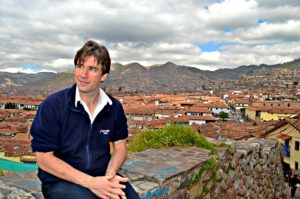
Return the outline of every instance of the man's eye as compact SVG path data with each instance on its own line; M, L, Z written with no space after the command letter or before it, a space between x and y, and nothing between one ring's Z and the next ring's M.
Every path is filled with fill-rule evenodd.
M97 68L91 67L89 70L92 72L97 72L99 70Z
M76 65L75 67L79 69L80 69L84 66L80 65Z

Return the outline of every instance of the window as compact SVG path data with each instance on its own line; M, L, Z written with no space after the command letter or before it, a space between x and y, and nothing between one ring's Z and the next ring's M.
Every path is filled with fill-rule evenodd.
M290 107L290 103L289 104L288 102L287 107Z
M295 141L295 150L298 151L299 151L299 142L297 141Z
M295 161L295 170L298 170L298 163L299 162Z

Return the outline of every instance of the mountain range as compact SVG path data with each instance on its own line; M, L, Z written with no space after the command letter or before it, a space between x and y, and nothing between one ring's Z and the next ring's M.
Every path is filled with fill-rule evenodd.
M145 67L137 63L132 63L125 65L118 63L112 64L109 78L102 84L103 88L109 91L114 91L136 93L134 92L153 93L166 93L183 92L200 91L207 88L212 88L215 84L216 81L221 81L234 80L244 76L260 75L271 74L274 69L300 70L300 59L296 59L296 60L282 64L268 65L264 64L260 65L248 65L242 66L232 69L220 69L213 71L200 70L194 67L184 66L180 66L170 62L161 65L157 65L149 67ZM18 95L24 95L45 96L52 92L69 86L74 83L73 76L73 71L65 71L67 72L55 73L44 72L35 74L15 73L0 72L0 85L1 89L0 94L5 96Z

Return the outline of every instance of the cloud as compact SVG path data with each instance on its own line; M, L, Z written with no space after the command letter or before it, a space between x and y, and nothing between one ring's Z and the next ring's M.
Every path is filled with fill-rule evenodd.
M0 69L1 72L18 73L22 73L33 74L41 72L47 72L56 73L56 71L52 70L43 69L39 69L39 67L33 65L27 64L24 65L24 66L17 68L10 68Z
M281 0L259 0L260 4L261 7L274 8L274 7L291 6L299 6L299 1L297 0L285 0L284 2Z
M276 43L281 42L281 43L294 41L298 41L300 38L300 21L290 20L283 23L264 23L259 26L254 27L248 29L248 32L239 31L235 34L240 34L240 39L241 44L244 40L247 43L271 43L269 44Z
M255 24L254 18L255 19L257 15L257 2L253 0L226 0L219 3L215 3L210 6L205 10L200 13L200 17L204 20L202 21L207 24L207 26L222 30L230 28L238 28L250 26Z
M45 65L53 68L57 70L64 70L69 69L73 66L74 66L73 60L69 59L56 59L54 60L49 63L45 63Z
M84 43L85 39L93 39L107 46L110 52L113 62L127 63L137 61L144 65L160 64L170 61L180 65L186 65L213 70L219 68L253 64L271 64L289 61L299 57L300 7L298 1L294 0L281 1L277 0L233 0L213 1L207 0L203 1L189 0L184 1L174 0L149 1L145 0L103 1L90 0L42 1L1 1L0 14L0 69L14 68L14 70L20 70L24 64L30 64L36 66L41 70L49 70L60 71L73 69L73 58L76 52ZM199 44L209 44L209 42L218 46L209 52L198 49Z

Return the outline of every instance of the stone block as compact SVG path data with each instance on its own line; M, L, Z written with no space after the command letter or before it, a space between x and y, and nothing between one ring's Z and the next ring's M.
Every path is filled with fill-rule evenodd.
M205 171L204 171L202 175L202 179L200 179L204 182L206 182L210 180L212 175L212 171L211 170L207 170Z
M233 159L230 164L231 168L234 169L235 169L238 163L238 160L237 159Z
M224 174L223 170L219 169L218 169L216 173L216 180L218 181L222 180Z
M173 194L168 197L168 198L173 199L190 199L190 198L188 194L186 189L183 189L179 190Z
M237 195L235 191L233 190L235 189L230 189L226 191L225 194L223 198L226 199L237 199Z
M189 189L188 190L188 194L191 199L196 198L196 196L199 196L202 192L203 188L203 184L202 182L198 182L198 183Z
M255 171L259 173L260 173L264 170L263 169L258 163L255 168Z

